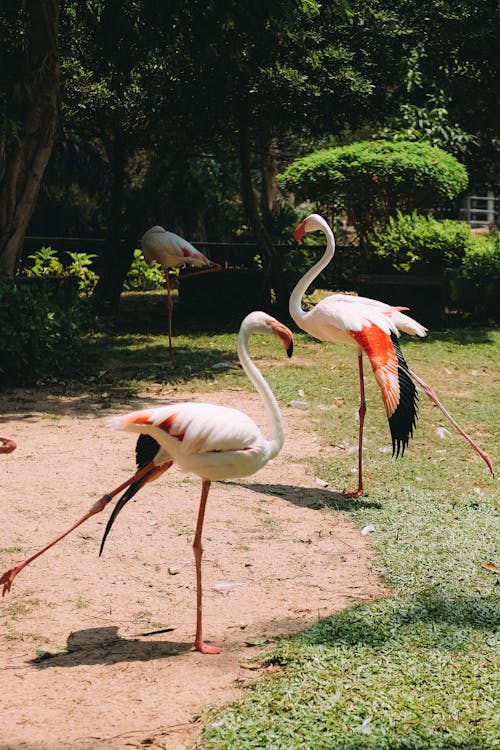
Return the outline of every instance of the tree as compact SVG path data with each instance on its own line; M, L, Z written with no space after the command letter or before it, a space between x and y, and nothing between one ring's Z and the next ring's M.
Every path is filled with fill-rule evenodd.
M398 27L393 30L402 37L401 62L402 70L394 89L402 107L398 119L382 123L416 140L424 138L448 150L461 158L467 166L473 184L495 186L500 181L500 139L498 125L500 118L500 77L498 47L500 23L500 6L496 0L457 0L451 3L446 0L395 0L390 11L398 16Z
M58 42L59 4L57 0L29 0L22 6L12 1L2 8L0 18L1 75L0 146L0 274L13 277L22 252L24 236L35 205L43 174L52 150L56 134L60 77Z
M66 133L79 138L91 146L106 170L106 179L101 199L107 243L101 259L101 274L96 290L96 298L101 305L114 307L118 304L123 282L129 267L137 240L138 226L126 216L127 196L131 188L132 173L129 165L139 148L151 145L152 88L157 72L155 55L154 30L147 22L142 3L137 0L90 0L85 3L69 3L62 20L64 57L63 62L64 83L63 124Z
M371 94L371 84L355 65L353 50L349 47L347 2L332 3L320 15L320 6L313 0L277 0L246 4L232 0L223 4L196 5L176 22L175 46L181 67L177 71L179 84L171 102L177 115L188 123L195 113L196 130L193 134L194 148L209 144L237 158L240 170L240 192L251 233L261 249L278 297L288 295L288 290L283 286L282 259L274 250L274 239L277 233L277 193L275 180L281 148L285 142L303 132L339 132L349 122L361 121L366 111L364 104ZM332 33L329 26L333 20L342 24L342 31Z

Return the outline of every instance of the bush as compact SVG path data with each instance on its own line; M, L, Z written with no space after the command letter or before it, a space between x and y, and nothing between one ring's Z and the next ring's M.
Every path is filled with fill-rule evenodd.
M415 211L410 214L404 214L398 211L395 217L390 218L385 226L375 231L370 237L370 246L377 256L386 261L397 271L431 273L435 271L459 267L467 253L472 250L474 239L469 224L453 220L438 221L432 217L419 214Z
M135 249L133 261L125 281L125 287L130 290L137 291L146 291L164 288L165 278L161 265L154 261L151 267L145 260L141 249Z
M92 269L92 261L97 255L80 252L67 252L69 262L63 263L60 258L57 251L49 247L44 246L35 253L27 257L33 261L32 265L24 268L22 273L28 277L44 278L55 277L71 277L77 281L78 290L87 296L91 294L97 282L98 276Z
M493 232L485 236L473 236L473 241L472 246L467 249L460 268L460 276L478 283L484 284L490 282L500 280L500 234Z
M80 341L89 319L85 306L80 302L65 309L61 308L50 295L43 283L33 283L33 279L21 278L14 282L10 279L0 278L0 324L2 332L2 346L0 352L0 368L2 379L19 384L33 383L39 378L57 376L73 366L78 354Z
M294 192L299 200L309 199L317 203L326 213L337 214L347 211L350 220L356 227L363 243L371 230L381 221L385 221L399 210L408 213L416 209L425 209L451 200L466 189L468 183L467 170L454 157L441 149L422 142L363 141L345 146L321 150L293 162L277 180L284 189Z

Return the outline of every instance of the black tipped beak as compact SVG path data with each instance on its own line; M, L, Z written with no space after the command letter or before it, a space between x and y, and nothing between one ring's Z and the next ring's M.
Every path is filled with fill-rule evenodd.
M286 350L287 354L288 357L291 358L293 354L293 342L292 340Z

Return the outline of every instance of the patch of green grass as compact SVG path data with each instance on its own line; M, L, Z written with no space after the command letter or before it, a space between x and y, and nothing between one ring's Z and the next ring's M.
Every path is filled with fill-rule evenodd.
M366 496L343 504L359 527L374 524L371 540L377 554L376 566L393 593L385 600L351 607L294 637L282 640L262 658L264 664L281 666L281 673L257 683L250 696L208 716L202 743L203 750L246 750L253 747L280 750L491 750L499 748L498 679L500 644L497 576L480 566L484 562L499 563L499 486L482 461L421 394L418 427L403 459L391 460L389 432L380 397L368 367L366 434L364 453ZM423 341L402 342L409 365L435 388L447 407L498 464L498 385L495 381L500 345L499 331L465 331L435 333ZM302 365L272 372L286 398L300 389L309 403L310 422L322 444L337 446L332 456L315 460L314 471L334 489L356 486L356 451L358 425L355 417L359 398L355 353L346 347L315 344L299 337ZM441 425L450 430L442 439L436 431ZM328 410L337 396L344 403ZM336 512L333 505L322 512Z

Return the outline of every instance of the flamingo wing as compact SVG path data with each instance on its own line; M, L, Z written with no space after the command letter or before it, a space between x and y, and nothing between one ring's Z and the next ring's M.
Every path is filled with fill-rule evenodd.
M151 470L146 472L141 478L131 484L118 500L108 520L102 539L99 552L100 557L103 551L105 542L116 518L122 509L148 481L152 481L169 468L172 462L167 460L160 463L165 454L158 442L148 434L141 434L137 440L136 449L136 460L137 468L141 469L151 463Z
M354 314L354 311L359 312L364 312L365 316L370 317L377 313L382 313L388 316L397 329L406 333L422 337L426 336L427 329L412 318L402 312L409 308L398 306L393 306L380 301L365 297L356 295L351 295L339 293L328 297L325 301L331 300L330 304L334 304L344 310L344 315Z
M392 438L393 455L399 456L403 454L415 427L417 417L418 399L416 387L408 373L408 368L395 334L389 335L375 324L371 323L358 330L353 330L348 332L366 354L370 361L376 381L380 388L388 420Z
M252 419L238 410L205 403L186 402L181 404L133 412L125 416L112 418L109 423L110 429L123 429L146 433L154 438L175 461L183 454L203 454L211 452L246 450L261 437L260 430Z
M381 309L366 303L358 298L353 296L339 294L330 296L318 302L312 310L305 315L301 322L301 326L308 332L321 340L353 344L352 338L348 334L352 331L360 331L371 324L375 324L389 336L393 334L398 335L398 330L391 318Z

